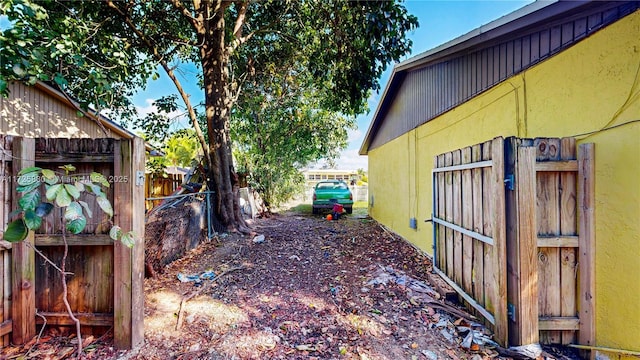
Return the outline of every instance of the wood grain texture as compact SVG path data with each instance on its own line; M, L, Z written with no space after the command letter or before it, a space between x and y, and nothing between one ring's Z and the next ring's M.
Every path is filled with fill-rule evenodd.
M462 205L462 227L469 230L473 230L473 186L471 169L464 169L461 174L462 180ZM473 239L467 235L462 235L462 286L466 293L473 294ZM468 164L472 162L471 147L465 147L461 153L461 164Z
M463 204L462 194L461 171L452 171L453 203L453 223L457 225L462 225L462 202ZM463 272L463 251L462 234L458 231L453 231L453 241L454 265L453 280L458 284L462 284ZM461 154L460 149L452 152L453 165L461 165Z
M562 161L571 161L576 163L575 171L564 171L559 174L560 178L560 236L577 236L577 213L576 204L577 190L576 186L577 176L576 145L575 138L562 138L561 143L560 157ZM577 283L576 278L577 256L575 247L560 247L560 281L561 291L560 315L564 317L577 317ZM574 343L576 338L576 331L562 331L560 342L566 344Z
M578 146L578 177L577 181L578 195L578 202L579 234L580 244L578 257L580 290L579 299L579 310L580 326L578 336L579 343L583 345L595 345L596 330L595 325L595 259L596 253L595 236L595 146L592 142Z

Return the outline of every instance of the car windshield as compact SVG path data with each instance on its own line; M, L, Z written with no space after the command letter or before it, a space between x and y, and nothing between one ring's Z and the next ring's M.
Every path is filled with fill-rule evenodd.
M346 184L342 182L322 182L324 183L319 183L316 188L319 189L327 190L332 189L338 189L343 190L348 188Z

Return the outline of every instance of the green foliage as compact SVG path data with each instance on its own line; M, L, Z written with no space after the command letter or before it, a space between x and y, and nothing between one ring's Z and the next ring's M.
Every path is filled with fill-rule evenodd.
M18 202L19 207L18 218L9 223L3 235L4 240L11 242L19 242L26 238L30 230L35 230L41 227L44 217L48 216L56 206L64 210L64 219L66 230L74 234L82 233L87 224L87 218L91 218L93 214L88 204L80 199L82 193L94 194L97 203L104 213L110 217L114 216L111 204L102 188L111 186L103 174L93 172L86 177L80 175L68 176L76 169L71 165L60 166L64 173L56 174L53 170L36 167L25 168L18 173L18 192L22 194ZM121 241L128 246L133 246L134 234L130 232L125 234L119 231L113 239L117 241ZM43 185L45 190L45 197L43 200L40 189Z

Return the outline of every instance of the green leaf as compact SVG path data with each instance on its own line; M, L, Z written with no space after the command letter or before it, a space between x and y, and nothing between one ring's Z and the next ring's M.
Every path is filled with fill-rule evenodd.
M82 216L82 209L81 205L77 202L74 201L69 204L66 209L65 212L64 216L67 221L71 221L76 219Z
M91 181L95 183L98 183L106 187L110 187L110 185L107 179L103 174L95 172L92 172L90 176Z
M59 207L64 207L68 206L71 202L72 198L63 186L58 192L56 197L55 202Z
M39 187L41 183L37 182L32 183L32 184L24 186L18 186L16 187L16 191L22 193L26 193L31 191Z
M76 170L76 167L70 164L66 164L66 165L59 166L58 168L62 169L66 173L72 172Z
M17 181L18 185L23 186L29 186L34 184L35 183L39 183L38 179L39 181L38 173L34 172L32 172L19 176Z
M58 192L63 189L63 184L54 184L47 188L46 193L46 198L50 201L52 201L57 198Z
M42 203L38 204L34 211L39 217L44 217L48 215L53 210L54 206L53 204L46 202L40 202Z
M80 217L68 222L66 227L68 231L69 231L74 234L77 234L83 231L86 226L87 222L86 218L84 216L80 216Z
M82 201L78 201L80 204L84 209L87 215L87 217L92 218L93 213L91 209L86 202Z
M8 84L5 80L0 79L0 94L4 93L7 90Z
M34 172L38 172L38 171L42 170L42 168L33 166L35 167L30 167L22 169L18 174L19 176Z
M121 235L120 241L126 246L130 248L132 248L135 244L135 234L131 231L126 233L125 233Z
M24 210L34 210L38 205L41 201L41 197L40 192L35 188L33 191L26 193L18 200L18 206Z
M78 199L80 196L80 192L75 185L69 184L64 184L64 187L67 192L75 199Z
M3 239L10 242L18 242L24 240L27 236L29 231L22 218L20 218L8 224L8 225L3 235Z
M50 185L56 184L59 180L58 176L56 174L53 170L47 169L42 169L42 175L44 179L44 182Z
M116 225L114 225L110 230L109 235L114 241L118 241L121 237L122 235L122 231L120 227Z
M26 210L25 213L24 218L24 222L27 227L27 228L32 230L37 229L41 226L42 222L42 218L37 215L35 211L31 210Z
M78 181L77 180L74 184L74 185L80 193L85 191L85 186L82 182Z
M106 197L102 196L98 196L96 199L98 204L103 211L111 217L113 216L113 209L110 202Z

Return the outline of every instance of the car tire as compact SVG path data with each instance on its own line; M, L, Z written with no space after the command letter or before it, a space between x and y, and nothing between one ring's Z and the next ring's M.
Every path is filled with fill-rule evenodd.
M312 214L318 214L318 208L314 207L312 207Z
M345 207L346 213L348 214L352 214L353 210L353 208L351 207Z

